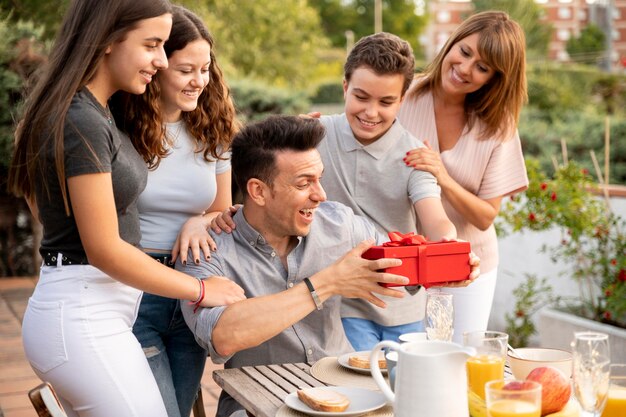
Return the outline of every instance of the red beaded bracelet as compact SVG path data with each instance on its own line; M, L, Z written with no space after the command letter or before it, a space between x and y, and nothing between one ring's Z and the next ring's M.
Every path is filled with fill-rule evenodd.
M205 296L205 287L204 280L202 279L198 279L200 286L200 293L198 297L195 301L191 301L190 300L189 305L193 305L195 306L193 310L195 314L197 310L200 306L200 304L203 300Z

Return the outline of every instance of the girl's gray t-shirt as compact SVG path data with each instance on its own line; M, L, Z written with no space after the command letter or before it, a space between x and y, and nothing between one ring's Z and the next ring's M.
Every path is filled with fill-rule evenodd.
M136 151L128 137L117 128L110 114L87 89L83 88L73 98L66 117L64 132L64 158L66 178L97 173L111 173L112 183L120 236L123 240L135 246L139 246L141 237L137 207L138 196L146 186L147 176L147 165ZM43 149L45 160L43 171L48 188L47 193L43 185L43 178L37 179L35 190L40 219L43 225L43 237L40 249L41 255L61 253L75 260L87 261L86 256L71 208L71 201L68 194L70 206L70 216L66 214L55 165L52 141ZM94 192L110 192L110 190L94 190Z

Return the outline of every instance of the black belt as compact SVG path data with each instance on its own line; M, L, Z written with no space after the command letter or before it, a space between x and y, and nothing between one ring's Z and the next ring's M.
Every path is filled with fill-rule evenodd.
M87 258L78 259L56 252L58 253L46 253L43 259L45 265L50 266L58 266L58 257L61 257L61 265L89 265Z
M150 256L158 262L164 264L164 265L169 267L174 268L174 262L172 261L172 257L170 254L164 255L166 254L162 254L148 253L149 257Z

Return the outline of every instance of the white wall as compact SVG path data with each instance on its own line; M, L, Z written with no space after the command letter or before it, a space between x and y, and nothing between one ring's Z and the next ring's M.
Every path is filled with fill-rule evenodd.
M513 289L523 281L525 273L534 274L540 277L550 277L549 282L557 293L565 296L578 294L577 285L575 281L559 274L568 269L566 264L562 263L558 265L553 263L547 254L540 253L540 249L543 244L550 246L556 245L561 239L560 231L551 231L547 232L519 232L499 239L500 262L498 280L489 325L490 329L503 331L506 325L505 320L505 313L514 311L515 299L512 293ZM611 198L611 205L614 212L626 219L626 198Z

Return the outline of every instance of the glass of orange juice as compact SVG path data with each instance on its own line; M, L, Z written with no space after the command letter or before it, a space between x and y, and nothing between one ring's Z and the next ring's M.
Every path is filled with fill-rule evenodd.
M610 383L606 405L600 417L622 417L626 416L626 364L610 364Z
M507 381L501 379L488 382L485 387L487 412L488 417L541 417L541 384L534 381L517 380Z
M485 399L485 384L490 381L503 379L508 337L507 333L492 331L474 331L464 333L464 345L474 347L478 353L467 360L467 371L469 395L477 395L483 402Z

